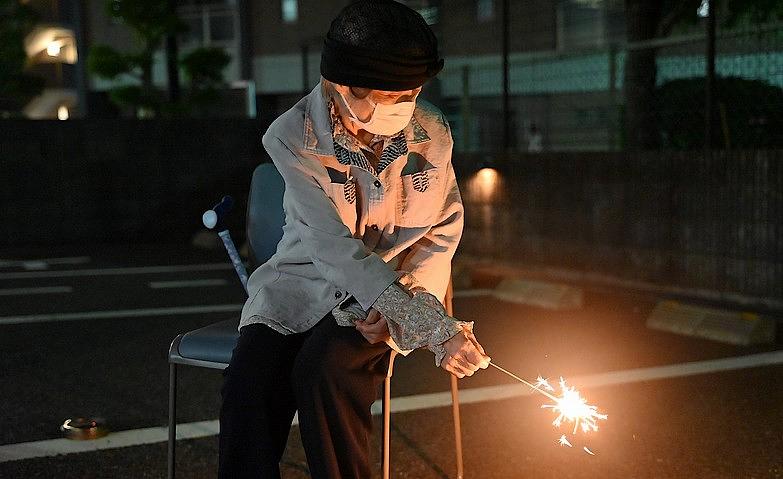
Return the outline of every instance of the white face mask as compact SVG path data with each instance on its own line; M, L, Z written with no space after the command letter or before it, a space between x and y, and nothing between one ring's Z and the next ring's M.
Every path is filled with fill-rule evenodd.
M374 102L368 98L364 100L372 105L373 111L368 122L361 121L351 108L346 99L340 91L336 90L340 96L343 104L348 110L351 121L359 128L374 134L389 136L397 133L406 127L410 121L415 108L415 99L418 95L418 92L412 101L406 101L388 105Z

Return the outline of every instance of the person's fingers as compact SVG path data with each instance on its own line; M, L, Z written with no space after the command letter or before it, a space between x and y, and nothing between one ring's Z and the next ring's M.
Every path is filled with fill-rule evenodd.
M388 329L385 320L382 320L377 323L370 325L365 324L363 321L357 321L354 323L357 330L364 336L366 340L372 344L384 341L389 337Z
M471 368L475 371L479 369L485 369L488 367L490 359L486 354L482 354L481 350L476 345L472 340L470 340L465 342L462 348L465 356L466 361L470 364Z
M476 347L480 352L482 355L486 355L486 353L484 349L478 341L474 333L472 331L467 334L469 340L476 346Z
M465 359L471 366L474 370L478 370L481 366L484 360L484 356L475 347L471 347L469 350L464 353Z
M380 320L382 317L380 313L380 312L373 308L370 308L368 315L365 321L363 321L367 324L373 324Z
M459 378L464 378L465 374L461 370L460 368L456 367L454 362L450 361L450 358L444 358L443 363L442 361L441 367L455 376Z
M488 368L491 358L486 353L484 349L478 341L474 334L471 331L468 335L468 339L469 339L471 343L480 354L481 355L476 364L478 364L480 368L484 369Z
M460 357L460 355L456 356L451 356L448 361L451 366L465 376L470 376L475 372L470 366L466 364L464 357Z
M451 357L457 362L464 372L468 375L472 375L478 368L472 364L467 351L461 350Z
M378 321L372 324L368 324L365 322L364 326L365 330L371 333L377 333L375 334L384 333L388 333L388 325L385 319L381 317Z

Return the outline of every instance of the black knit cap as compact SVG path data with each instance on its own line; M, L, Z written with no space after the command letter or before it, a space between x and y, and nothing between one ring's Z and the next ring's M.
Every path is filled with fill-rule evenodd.
M345 7L332 22L324 42L321 59L321 75L328 80L343 85L390 91L403 91L417 88L436 75L443 68L444 60L438 56L437 39L429 26L418 12L398 2L391 0L360 0Z

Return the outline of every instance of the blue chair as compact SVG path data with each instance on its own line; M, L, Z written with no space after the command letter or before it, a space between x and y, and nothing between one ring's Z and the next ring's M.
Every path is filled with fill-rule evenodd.
M169 351L169 370L168 453L168 479L174 479L176 462L176 415L177 393L177 366L186 365L222 370L227 367L238 337L238 318L219 322L179 335L172 341ZM273 255L282 236L282 229L285 221L282 205L284 182L272 163L263 163L256 168L252 177L246 217L247 236L252 262L257 265L263 264ZM390 384L396 354L392 350L387 376L384 383L383 412L383 438L382 442L383 474L384 479L389 478ZM451 375L451 383L458 479L463 478L462 452L457 379ZM445 301L447 310L451 315L451 284Z

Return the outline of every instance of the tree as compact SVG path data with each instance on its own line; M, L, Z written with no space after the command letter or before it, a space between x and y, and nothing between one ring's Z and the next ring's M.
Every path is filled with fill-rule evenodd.
M44 86L44 79L26 73L27 57L24 47L24 39L33 29L37 21L38 15L28 6L16 0L0 0L0 116L17 116L26 103L41 92Z
M626 147L631 150L652 149L660 147L660 136L656 126L656 98L655 94L656 82L656 48L630 48L626 54L624 79L625 97L625 119ZM678 26L685 24L694 24L698 21L697 11L703 0L625 0L626 37L629 44L669 36ZM725 4L716 1L723 16L721 24L730 28L742 24L755 24L777 18L783 18L783 3L778 0L726 0Z
M152 71L154 55L166 37L178 35L187 31L187 26L178 17L167 0L107 0L106 7L110 15L129 27L135 36L141 50L130 53L120 52L107 45L95 45L88 54L88 69L98 76L112 80L126 76L135 80L135 84L119 86L111 89L109 94L112 101L122 107L133 107L139 116L155 116L187 113L193 109L217 98L217 88L223 83L222 72L231 59L222 49L200 47L176 62L185 70L190 81L189 95L176 104L169 102L166 96L155 87L152 80Z
M783 148L783 89L763 81L734 77L716 77L715 84L717 93L716 100L719 105L720 133L713 136L713 147L736 148ZM656 110L657 128L664 136L664 148L683 149L696 149L704 147L705 98L705 77L669 80L655 91L659 106Z

